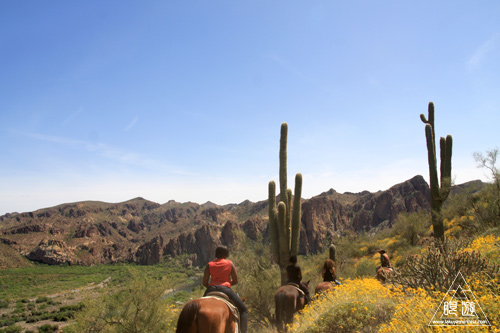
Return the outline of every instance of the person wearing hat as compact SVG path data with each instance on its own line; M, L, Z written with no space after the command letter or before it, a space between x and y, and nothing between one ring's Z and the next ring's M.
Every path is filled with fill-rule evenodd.
M381 255L380 258L381 262L380 266L377 267L376 272L382 267L392 268L389 258L385 250L381 249L377 251Z

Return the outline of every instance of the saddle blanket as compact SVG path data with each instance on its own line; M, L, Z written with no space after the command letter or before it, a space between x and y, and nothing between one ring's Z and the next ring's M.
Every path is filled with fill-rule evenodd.
M228 307L229 310L236 322L236 327L235 332L236 332L240 333L239 312L238 308L232 303L229 300L228 296L221 292L212 292L205 296L201 298L210 298L217 299L224 302ZM223 295L218 295L221 294Z

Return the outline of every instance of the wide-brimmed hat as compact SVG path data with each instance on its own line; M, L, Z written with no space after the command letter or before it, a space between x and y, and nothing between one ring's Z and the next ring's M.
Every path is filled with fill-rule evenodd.
M381 249L376 252L380 253L385 253L387 252L383 249Z

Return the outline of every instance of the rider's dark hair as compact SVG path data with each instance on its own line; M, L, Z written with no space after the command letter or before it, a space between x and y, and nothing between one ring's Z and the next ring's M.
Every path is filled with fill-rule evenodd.
M296 255L292 255L291 257L290 255L289 262L289 263L294 264L298 263L297 262L297 257Z
M229 252L227 248L223 246L218 246L216 249L215 254L217 259L221 259L226 258L229 256Z

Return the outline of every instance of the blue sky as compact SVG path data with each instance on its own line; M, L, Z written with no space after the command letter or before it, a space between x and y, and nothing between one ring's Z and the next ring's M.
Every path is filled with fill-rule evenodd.
M307 199L331 188L340 192L379 191L419 174L428 179L424 126L419 117L431 100L436 105L436 136L453 135L453 176L456 184L475 179L488 180L483 170L477 168L472 152L484 152L499 146L500 102L500 4L497 0L473 1L366 1L4 1L0 3L0 213L30 211L69 202L89 200L119 202L140 196L162 204L170 200L224 204L267 199L267 182L278 179L279 132L282 121L289 124L288 169L289 187L293 188L293 176L300 171L304 176L303 197Z

